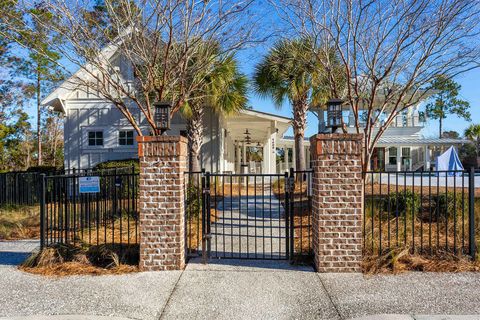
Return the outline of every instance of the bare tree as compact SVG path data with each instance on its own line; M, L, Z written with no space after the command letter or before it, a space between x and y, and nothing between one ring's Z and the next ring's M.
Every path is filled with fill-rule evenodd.
M257 12L252 9L254 0L239 0L231 1L213 0L209 1L187 0L144 0L140 1L122 0L105 0L101 6L96 0L85 1L46 0L43 7L58 18L48 27L58 35L57 40L50 43L51 47L62 55L65 68L73 64L79 69L64 85L70 89L80 90L107 100L114 104L132 125L138 134L142 136L141 121L145 121L151 128L151 133L159 134L155 127L153 105L153 101L170 101L173 107L172 114L176 112L186 103L192 103L194 99L205 99L190 93L201 91L205 83L204 79L186 79L193 74L204 74L205 68L210 68L210 61L193 58L203 43L213 41L220 44L221 50L207 58L212 59L234 52L262 40L252 32L257 28ZM22 33L31 28L27 21L16 32L16 40L22 45ZM42 19L29 11L30 18L37 23L42 23ZM23 9L26 13L32 5L27 3ZM5 23L16 25L4 17Z
M327 70L333 70L332 63L322 51L335 49L342 63L347 81L346 90L338 90L336 81L330 81L329 88L333 98L343 98L350 107L354 117L356 132L365 134L364 157L363 169L368 169L371 156L380 137L392 124L396 117L410 107L416 105L432 93L425 89L437 75L442 74L450 78L479 66L478 62L480 53L478 40L480 16L479 2L467 0L393 0L389 1L357 0L282 0L272 2L283 21L294 34L312 36L317 42L319 59ZM330 79L335 79L332 71Z

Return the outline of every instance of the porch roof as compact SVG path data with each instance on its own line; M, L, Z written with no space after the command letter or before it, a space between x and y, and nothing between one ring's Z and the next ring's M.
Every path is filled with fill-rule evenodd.
M443 145L456 145L470 143L470 141L465 139L439 138L410 137L388 136L381 136L377 145L382 146L415 146L438 145L436 146Z
M236 114L229 116L224 119L224 126L233 141L243 141L245 138L245 131L247 128L253 143L259 143L264 144L271 134L276 132L277 137L281 137L287 131L291 124L292 119L290 118L264 112L250 109L245 109Z

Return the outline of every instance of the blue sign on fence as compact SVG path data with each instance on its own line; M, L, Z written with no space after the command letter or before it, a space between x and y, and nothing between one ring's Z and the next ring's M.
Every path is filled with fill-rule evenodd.
M96 193L100 192L100 180L98 176L91 176L87 177L79 177L79 192L82 193Z

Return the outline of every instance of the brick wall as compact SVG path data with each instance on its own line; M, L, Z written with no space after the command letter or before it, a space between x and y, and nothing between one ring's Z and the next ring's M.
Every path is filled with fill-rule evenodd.
M362 157L363 135L359 134L319 134L311 138L312 167L314 171L313 180L313 200L312 204L313 216L313 248L315 255L315 264L318 272L361 272L362 246L363 189L362 170Z
M137 138L140 164L139 199L139 206L140 216L139 220L140 238L140 268L145 271L174 270L184 269L185 263L184 193L184 173L187 163L187 139L179 136L161 136L157 137L143 136Z

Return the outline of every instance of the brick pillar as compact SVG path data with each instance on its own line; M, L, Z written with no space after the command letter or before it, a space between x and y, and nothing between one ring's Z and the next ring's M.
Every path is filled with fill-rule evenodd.
M361 272L362 248L363 187L362 172L362 156L363 134L319 134L311 137L312 167L314 171L313 180L313 200L312 204L313 216L313 248L315 256L315 264L318 272Z
M142 136L137 138L140 165L139 200L139 206L140 216L139 220L140 240L140 268L145 271L176 270L185 268L185 246L184 209L184 174L187 164L187 139L179 136Z

